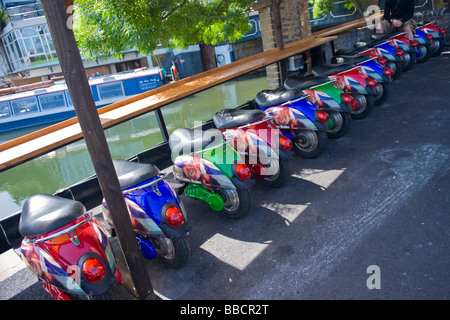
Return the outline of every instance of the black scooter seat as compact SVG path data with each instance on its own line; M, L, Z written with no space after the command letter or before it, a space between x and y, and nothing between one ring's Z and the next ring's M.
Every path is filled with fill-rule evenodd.
M310 77L306 76L308 77L300 77L302 78L294 77L289 77L285 80L284 85L284 87L288 90L302 90L306 88L314 86L328 81L330 80L326 77Z
M87 211L81 202L76 201L48 194L36 194L27 199L24 203L20 217L19 226L19 232L24 237L35 237L56 229L76 219L84 214Z
M146 163L139 163L125 160L121 160L115 159L113 162L119 181L121 188L124 189L129 188L152 178L153 178L159 174L159 169L152 164Z
M344 61L344 63L354 63L354 64L369 60L373 58L369 55L339 55L335 57L338 58L342 58Z
M223 138L223 134L219 130L215 129L210 129L206 131L199 129L193 129L181 128L176 130L169 136L169 145L173 153L175 151L182 154L188 154L200 150L207 148L211 144L215 142L221 141Z
M349 69L353 67L353 65L349 63L345 63L341 64L324 64L316 66L312 69L312 73L317 76L326 76L341 72Z
M258 93L255 98L255 102L262 107L267 107L281 104L299 97L305 94L300 90L287 90L281 86L280 88L272 90L264 90Z
M213 116L213 121L216 127L220 129L226 129L240 126L245 125L250 123L262 119L267 115L263 111L259 110L253 110L231 109L224 109L219 111Z

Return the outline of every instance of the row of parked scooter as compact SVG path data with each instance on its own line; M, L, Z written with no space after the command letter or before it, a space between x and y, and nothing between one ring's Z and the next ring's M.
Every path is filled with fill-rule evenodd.
M409 40L402 34L391 35L369 42L359 42L356 49L337 51L332 62L314 67L313 75L305 77L290 76L281 88L274 90L263 90L251 101L234 109L224 109L215 114L212 128L177 129L170 135L169 144L172 151L173 171L167 175L151 164L119 160L113 160L142 255L147 259L159 258L169 267L181 267L187 263L190 253L188 236L189 232L188 216L180 195L204 201L214 210L234 219L244 218L251 208L251 188L257 182L273 188L283 185L290 176L292 154L308 158L316 157L324 151L327 140L341 137L348 131L352 119L362 119L368 116L375 105L382 104L389 97L390 83L415 64L427 61L430 57L440 55L444 48L444 30L430 23L417 28L414 41ZM105 200L102 205L104 221L100 222L79 202L47 194L40 194L30 197L24 204L18 229L24 238L20 249L24 261L42 282L44 288L56 299L66 299L83 296L92 299L112 299L111 287L122 283L121 274L117 269L106 226L114 227Z

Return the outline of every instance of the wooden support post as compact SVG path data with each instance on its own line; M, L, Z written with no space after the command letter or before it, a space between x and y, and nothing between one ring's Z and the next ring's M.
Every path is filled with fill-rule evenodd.
M284 50L284 44L282 26L282 20L281 16L280 7L281 0L272 0L271 9L272 13L274 36L275 42L277 47ZM280 80L280 85L284 85L283 84L286 78L287 74L286 62L283 60L278 61L278 65Z
M78 47L73 32L68 26L68 17L64 1L42 0L42 4L56 51L73 103L78 119L102 192L108 205L126 263L132 278L135 292L132 293L140 299L156 299L155 295L139 248L120 186L112 161L110 153L94 100L92 96Z

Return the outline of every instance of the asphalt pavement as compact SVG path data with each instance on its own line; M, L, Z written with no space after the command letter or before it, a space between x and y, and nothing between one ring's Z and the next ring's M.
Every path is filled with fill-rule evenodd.
M187 265L179 269L167 269L158 260L146 261L155 293L162 299L180 300L450 300L450 172L449 168L450 148L450 54L443 54L413 68L391 84L391 93L387 102L377 107L367 119L353 120L348 134L340 139L330 140L324 153L315 159L293 158L292 163L292 175L287 185L277 189L269 189L257 184L252 190L253 208L249 215L241 220L231 220L210 210L204 203L183 197L192 229L190 234L191 258ZM17 268L6 277L0 278L0 299L25 300L50 299L32 274L11 262ZM132 299L124 290L115 292L118 299ZM11 261L4 253L0 259Z

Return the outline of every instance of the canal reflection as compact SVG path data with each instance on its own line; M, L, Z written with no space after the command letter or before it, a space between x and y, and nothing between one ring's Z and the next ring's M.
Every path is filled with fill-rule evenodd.
M2 207L0 214L0 220L19 211L27 198L36 193L54 193L58 190L67 187L95 174L84 140L80 140L35 159L0 173L0 203ZM210 120L218 110L225 108L233 108L254 98L259 91L267 88L265 69L227 82L167 105L161 109L169 134L177 128L184 127L192 127L199 122ZM113 159L127 159L164 141L159 126L155 112L151 112L105 130L105 134L111 154ZM4 142L29 133L31 129L6 133L0 133L0 142ZM41 128L32 128L36 130Z

